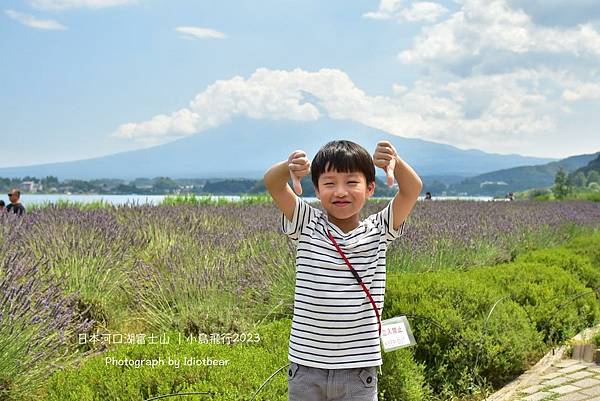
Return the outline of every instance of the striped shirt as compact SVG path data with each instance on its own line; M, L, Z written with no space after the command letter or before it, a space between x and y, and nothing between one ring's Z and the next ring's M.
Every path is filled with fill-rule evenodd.
M341 369L382 365L377 318L368 297L359 284L327 235L327 227L337 243L370 292L381 316L384 300L386 273L386 252L388 243L404 234L404 221L397 231L393 229L392 201L382 210L366 218L354 229L346 233L329 221L326 213L310 205L300 197L296 197L296 204L292 222L281 212L281 229L297 246L296 265L296 277L292 325L289 343L288 360L303 365L327 369Z

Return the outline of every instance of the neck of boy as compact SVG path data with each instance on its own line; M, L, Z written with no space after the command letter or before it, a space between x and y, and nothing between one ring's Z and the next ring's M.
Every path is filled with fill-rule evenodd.
M359 223L359 215L357 214L350 217L346 219L338 219L333 216L329 214L327 216L328 220L342 230L344 234L346 234L351 231L358 227Z

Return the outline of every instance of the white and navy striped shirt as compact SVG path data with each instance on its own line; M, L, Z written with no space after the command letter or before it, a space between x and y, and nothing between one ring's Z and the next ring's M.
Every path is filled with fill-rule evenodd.
M326 213L310 205L300 197L296 197L296 205L291 223L281 212L281 229L297 245L294 309L289 345L288 359L301 365L329 369L341 369L382 365L377 318L368 297L359 284L327 235L326 226L369 290L381 316L384 302L386 271L386 250L389 243L404 233L405 221L397 231L393 229L392 201L381 211L366 218L354 229L346 233L328 220Z

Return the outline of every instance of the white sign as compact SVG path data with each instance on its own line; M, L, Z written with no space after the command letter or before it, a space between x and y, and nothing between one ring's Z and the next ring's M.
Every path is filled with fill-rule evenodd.
M417 344L410 329L408 321L404 315L400 317L396 317L382 321L381 342L384 351L387 352L397 349Z

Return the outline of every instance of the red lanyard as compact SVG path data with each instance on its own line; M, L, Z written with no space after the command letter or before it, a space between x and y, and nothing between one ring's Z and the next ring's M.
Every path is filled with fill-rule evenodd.
M363 282L358 273L352 266L349 261L344 254L337 243L328 229L327 228L327 233L330 239L344 260L347 265L350 269L353 275L361 286L364 291L367 295L372 305L376 315L378 322L379 336L381 336L381 325L380 316L378 310L374 301L369 291Z

